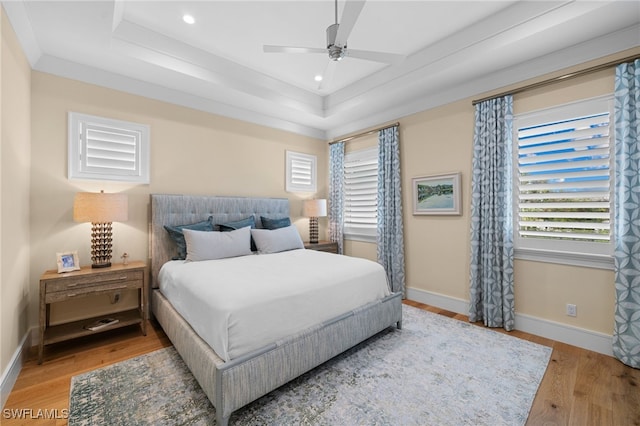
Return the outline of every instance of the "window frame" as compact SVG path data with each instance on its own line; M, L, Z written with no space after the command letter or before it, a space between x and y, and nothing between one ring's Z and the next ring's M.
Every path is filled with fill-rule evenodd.
M375 192L376 202L376 224L370 227L359 227L357 228L349 226L349 222L347 220L347 215L346 211L347 207L347 193L346 170L345 171L345 176L344 189L345 195L343 217L343 235L346 240L360 241L365 242L376 243L377 239L377 177L378 173L377 171L379 166L378 161L378 147L376 146L364 148L352 151L345 154L344 165L345 163L345 170L349 162L363 161L369 161L375 158L376 164L376 188Z
M513 132L513 227L514 258L519 259L603 269L614 269L613 254L614 246L612 232L614 228L614 178L615 128L613 120L613 95L606 95L553 106L548 108L514 115ZM609 210L610 238L608 243L562 240L554 240L538 238L520 238L518 221L519 215L519 190L518 186L519 160L518 132L520 128L529 126L585 116L603 112L604 104L609 112Z
M150 126L143 124L72 112L68 112L68 180L88 180L111 181L145 184L150 184ZM135 167L125 174L122 169L114 168L110 172L108 168L87 166L87 141L85 137L87 127L102 128L132 139L134 143L134 159Z

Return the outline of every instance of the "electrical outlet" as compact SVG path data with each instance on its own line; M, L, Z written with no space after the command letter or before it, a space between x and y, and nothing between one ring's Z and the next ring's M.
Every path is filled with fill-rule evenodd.
M576 317L577 315L577 306L574 304L567 304L566 307L566 314L569 316Z

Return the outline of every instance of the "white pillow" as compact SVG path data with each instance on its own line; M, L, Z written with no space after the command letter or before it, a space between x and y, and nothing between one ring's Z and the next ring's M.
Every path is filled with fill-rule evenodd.
M290 226L272 230L260 229L251 229L251 235L253 238L259 253L264 254L275 253L290 250L304 248L304 245L296 227L292 225Z
M219 259L247 255L252 255L250 241L250 227L246 227L227 232L209 231L199 231L183 229L186 245L187 254L186 261L198 261Z

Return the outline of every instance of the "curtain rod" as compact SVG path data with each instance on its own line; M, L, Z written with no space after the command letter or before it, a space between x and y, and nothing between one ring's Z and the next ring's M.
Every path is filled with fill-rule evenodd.
M383 130L394 127L397 127L401 124L398 122L392 124L373 129L366 132L365 132L337 140L335 140L331 142L329 142L329 145L341 142L347 142L352 140L358 138L372 134L381 130Z
M585 75L613 67L625 62L634 61L632 60L640 59L640 55L636 55L612 61L574 72L527 85L497 94L472 101L472 105L474 105L492 99L508 95L511 95L533 89L546 86L557 82Z

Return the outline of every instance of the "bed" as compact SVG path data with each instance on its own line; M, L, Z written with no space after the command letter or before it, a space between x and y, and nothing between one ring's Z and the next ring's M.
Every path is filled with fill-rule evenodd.
M389 327L401 327L402 313L401 293L392 293L333 312L324 312L329 316L305 325L300 329L282 331L283 335L269 338L256 344L253 338L248 339L253 345L238 345L243 349L212 349L212 344L197 324L193 326L179 313L179 304L173 305L160 288L159 275L175 263L178 270L182 265L172 259L175 255L175 245L164 226L197 223L209 219L214 225L242 220L253 215L256 227L261 228L261 217L276 219L290 217L289 200L278 198L250 198L152 194L150 239L151 249L151 304L152 312L215 408L217 425L227 425L233 412L372 336ZM314 257L311 262L339 260L342 256L316 252L321 258ZM331 291L340 291L341 299L353 299L356 295L344 296L339 283L327 283L338 285ZM310 257L310 251L297 250L291 255ZM263 255L249 255L264 261ZM237 258L236 262L246 261Z

